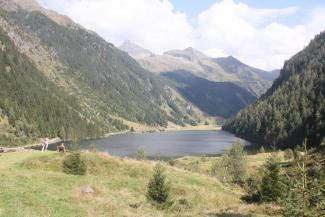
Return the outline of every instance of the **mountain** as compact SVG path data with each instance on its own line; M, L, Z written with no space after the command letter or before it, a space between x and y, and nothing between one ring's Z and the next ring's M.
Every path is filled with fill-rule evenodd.
M131 57L94 33L74 23L68 18L40 7L36 1L30 0L0 0L0 25L4 39L2 46L11 48L15 55L7 54L10 65L5 62L1 63L1 68L10 70L11 74L4 70L0 71L3 84L12 80L19 80L20 83L8 83L12 86L0 86L1 97L0 106L4 124L8 119L6 130L0 132L0 137L4 138L11 128L16 130L15 137L31 136L26 132L32 131L37 132L34 136L55 136L63 129L71 135L73 131L80 132L82 138L93 136L107 132L126 129L134 123L158 127L166 127L169 121L182 125L189 123L194 124L196 117L192 110L187 110L189 104L160 77L144 69ZM99 129L89 130L95 135L89 135L85 133L90 126L98 126ZM35 87L32 91L25 91L24 78L30 88ZM28 67L29 74L20 73L24 67ZM34 92L43 93L33 100ZM40 115L29 115L33 111L39 111ZM17 121L23 121L22 125L27 127L20 127ZM51 106L42 108L43 102ZM30 74L30 81L25 77ZM23 62L19 62L19 58L23 59ZM67 115L62 115L64 110ZM62 107L62 111L56 107ZM75 121L70 120L74 117Z
M28 141L28 138L56 134L63 128L70 131L69 132L78 130L79 132L84 133L86 137L97 134L100 130L101 124L95 120L91 120L89 116L81 116L79 112L81 108L76 97L71 96L64 91L57 87L54 83L50 81L30 62L26 56L18 52L15 46L4 32L0 29L0 42L1 46L0 55L0 71L1 69L0 84L1 89L0 96L0 144L11 144L20 145L24 142ZM120 126L122 130L124 126Z
M182 96L195 105L207 114L222 117L229 117L233 115L238 111L253 102L271 86L272 82L272 77L275 73L268 72L251 67L230 56L225 58L211 58L199 51L191 47L181 50L173 50L167 51L161 55L157 55L130 42L125 42L120 48L128 53L138 61L142 66L148 70L161 75L169 80ZM234 97L229 97L232 93ZM225 85L221 84L225 81Z
M270 81L273 81L279 76L280 70L265 71L247 65L243 63L237 59L231 56L227 57L215 58L213 60L221 66L226 72L237 74L242 78L245 76L249 76L254 79L262 79Z
M260 70L256 70L256 73L261 77L266 80L268 80L273 82L276 78L278 78L280 74L280 70L278 69L274 69L276 70L266 71Z
M214 116L224 117L226 118L231 116L237 112L241 109L255 101L256 97L251 94L250 92L239 86L231 82L216 82L210 81L194 75L188 72L184 71L180 71L176 72L168 72L161 74L174 82L175 86L178 90L184 97L195 105L205 113Z
M119 48L124 51L127 50L129 55L136 59L140 58L144 58L149 57L155 55L150 51L145 49L129 41L125 41Z
M241 111L223 125L223 129L234 133L238 136L245 138L258 143L269 145L274 144L280 147L291 147L302 144L304 138L307 138L309 144L317 147L325 136L325 44L325 32L322 32L314 38L306 48L298 53L285 63L279 77L275 81L272 86L257 102Z
M242 63L238 60L232 57L222 58L211 58L199 51L191 47L181 50L170 50L161 55L152 54L141 57L134 52L134 50L139 49L139 46L132 43L132 46L127 47L122 45L120 48L128 53L133 57L145 68L150 71L157 73L175 72L184 71L189 72L194 75L210 81L219 82L232 82L244 88L256 96L259 96L264 93L271 86L273 73L268 72L251 67Z
M272 76L276 75L275 74L274 72L269 72L254 68L243 63L237 59L231 56L227 57L217 58L215 58L212 60L217 63L226 71L235 75L240 79L243 84L243 86L247 88L250 92L255 92L258 96L262 94L266 91L265 87L270 87L271 84L274 79L272 81Z

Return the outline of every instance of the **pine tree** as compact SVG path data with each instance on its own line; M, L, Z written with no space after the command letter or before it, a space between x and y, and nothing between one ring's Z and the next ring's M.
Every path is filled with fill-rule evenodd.
M170 187L168 183L166 183L166 177L164 173L164 170L161 164L159 162L154 169L154 173L153 176L148 185L146 196L149 201L153 202L158 205L168 204L169 200Z
M282 202L283 208L281 211L282 216L289 217L293 216L314 217L318 217L325 216L325 174L324 165L321 164L322 154L319 154L319 160L316 155L311 158L307 150L307 142L305 139L303 146L304 152L302 158L296 160L296 164L291 168L286 171L286 175L287 193L284 198Z
M238 141L237 141L232 145L231 149L227 152L229 162L228 164L229 170L229 174L232 179L233 182L239 184L243 184L246 177L247 171L246 166L246 154L244 151L244 146Z
M267 202L275 202L279 199L282 198L284 188L280 172L280 166L277 157L274 153L268 160L265 166L265 170L261 185L261 200Z
M72 152L71 154L67 155L63 163L63 172L68 173L66 174L81 175L85 175L87 170L87 168L85 162L81 159L80 152Z

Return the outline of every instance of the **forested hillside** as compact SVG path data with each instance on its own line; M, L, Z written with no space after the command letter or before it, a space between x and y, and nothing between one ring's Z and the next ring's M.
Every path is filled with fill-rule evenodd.
M186 122L196 124L196 116L193 112L186 109L188 105L184 99L179 98L162 78L145 70L131 57L103 39L96 34L81 27L65 17L42 8L34 0L31 8L25 1L18 1L22 5L17 5L14 1L0 0L0 23L4 46L10 47L10 53L4 51L3 55L20 56L24 62L17 62L15 58L9 58L11 71L0 71L2 81L8 85L0 85L0 91L3 97L0 102L3 115L9 118L9 124L15 129L19 131L17 124L20 120L26 123L30 123L37 136L56 136L60 130L65 131L72 126L77 130L83 139L91 134L101 135L106 132L123 130L128 128L127 123L132 122L157 127L166 127L169 121L182 125ZM85 130L92 125L97 125L96 130ZM21 73L26 65L29 67L26 73ZM4 69L8 68L5 62L0 65ZM20 133L16 133L15 137L21 137ZM177 98L178 103L172 103ZM27 133L27 137L32 135Z
M2 117L7 116L9 120L9 124L15 127L14 131L5 133L0 131L0 144L19 144L28 138L32 137L51 136L56 136L59 132L63 134L67 133L71 134L73 131L77 131L87 137L95 136L99 134L100 129L106 129L99 122L91 121L88 116L82 116L80 113L81 108L76 97L70 96L65 92L59 88L52 82L47 80L42 74L34 65L30 63L27 57L19 53L4 32L0 29L0 69L1 73L0 80L0 112ZM119 126L123 129L123 125Z
M223 129L233 132L237 135L256 142L269 145L274 144L281 146L293 146L301 144L304 138L308 138L308 143L314 146L318 146L325 135L325 37L325 32L322 32L303 50L286 62L279 77L265 95L254 104L244 109L224 124Z

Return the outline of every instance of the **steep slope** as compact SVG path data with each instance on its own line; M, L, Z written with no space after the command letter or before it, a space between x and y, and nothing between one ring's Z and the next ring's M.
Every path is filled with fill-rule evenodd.
M308 143L317 147L321 140L325 135L325 66L325 32L322 32L303 50L286 62L279 77L265 95L264 95L256 103L241 111L235 116L224 124L223 129L230 131L241 137L265 144L275 144L281 146L291 146L301 144L304 138L308 138Z
M183 125L183 117L188 116L192 117L186 109L188 104L181 99L179 104L172 103L175 97L172 90L163 79L145 70L132 58L94 33L87 30L74 23L68 18L42 8L33 0L26 1L22 0L11 1L7 0L0 0L0 26L13 44L19 53L25 55L32 64L48 81L53 83L57 89L63 90L65 96L71 96L77 100L78 107L76 109L81 117L87 117L88 121L99 125L102 132L121 130L127 127L120 120L125 120L148 125L166 127L169 120ZM65 124L64 120L59 119L63 127ZM5 115L9 115L9 119L13 119L6 110ZM51 117L55 118L59 115L55 113ZM58 130L56 126L52 129ZM32 86L37 86L35 82ZM52 131L48 134L53 135Z
M269 71L257 70L256 73L261 77L266 80L272 81L272 82L277 78L278 78L280 74L280 70L278 69L274 69L276 70Z
M256 98L249 92L243 88L233 83L229 82L215 82L204 79L196 76L188 72L178 71L180 72L171 72L163 73L163 75L174 82L177 89L184 97L195 105L207 114L212 115L210 116L226 117L226 118L231 116L246 106L255 101Z
M241 62L237 59L231 56L228 57L216 58L213 59L213 61L219 64L226 72L234 74L238 77L243 84L243 86L247 88L250 92L255 92L258 96L266 92L266 88L271 86L272 82L278 75L276 70L270 72L261 70L247 65Z
M0 129L0 146L5 145L20 145L25 142L30 138L44 136L56 136L58 132L71 134L74 131L78 131L88 137L100 135L100 128L106 129L100 123L81 113L81 108L76 97L71 96L57 87L54 83L50 81L29 61L27 57L19 53L16 48L4 32L0 30L0 97L0 114L3 120L10 118L6 122L15 128Z

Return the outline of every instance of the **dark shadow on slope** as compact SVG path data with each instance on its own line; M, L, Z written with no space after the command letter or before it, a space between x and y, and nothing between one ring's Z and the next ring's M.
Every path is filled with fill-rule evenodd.
M231 82L213 82L203 78L198 77L186 71L176 71L174 72L168 72L162 73L162 75L172 81L180 93L188 100L208 115L226 117L226 118L231 116L249 104L255 101L256 97L249 92L243 88Z

